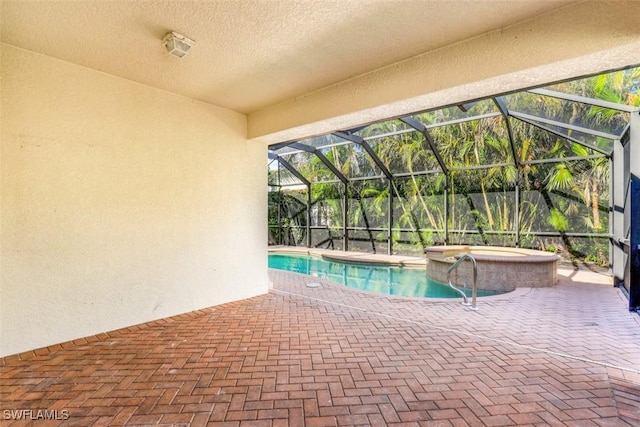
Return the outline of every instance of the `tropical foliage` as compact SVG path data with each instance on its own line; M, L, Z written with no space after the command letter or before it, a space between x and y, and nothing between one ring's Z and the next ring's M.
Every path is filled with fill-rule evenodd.
M283 168L270 167L270 180L279 190L270 196L270 243L305 244L307 191L311 191L311 245L343 248L343 232L346 220L349 249L386 253L390 239L395 253L420 254L427 246L438 244L514 245L558 251L569 259L608 264L608 226L610 157L614 137L622 134L629 118L626 112L536 92L525 91L494 99L417 114L411 118L426 126L426 133L400 120L388 120L351 131L350 135L364 139L394 177L390 182L361 144L330 137L324 145L316 139L310 143L349 181L344 185L317 155L302 150L279 154L312 183L309 190L290 176L283 180ZM640 69L632 69L551 86L549 90L620 104L639 106Z

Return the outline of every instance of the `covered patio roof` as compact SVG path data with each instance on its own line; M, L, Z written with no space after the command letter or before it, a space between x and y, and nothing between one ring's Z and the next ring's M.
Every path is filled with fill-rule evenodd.
M2 42L211 104L246 114L248 138L269 143L298 139L435 107L640 63L640 48L635 17L640 13L640 3L629 1L616 2L563 0L543 1L416 1L356 0L337 3L331 0L311 1L221 1L33 2L2 0ZM197 43L182 61L168 55L160 40L170 31L181 33Z

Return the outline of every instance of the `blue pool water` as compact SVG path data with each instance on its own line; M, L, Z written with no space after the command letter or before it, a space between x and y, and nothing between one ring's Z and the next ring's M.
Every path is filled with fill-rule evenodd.
M462 298L459 294L444 284L427 278L424 268L417 268L386 266L340 262L321 258L301 255L277 254L268 254L268 268L279 269L314 276L320 278L327 279L352 288L392 295L417 297L440 298ZM478 296L496 295L495 292L482 291L478 290ZM471 297L471 289L462 289L467 295Z

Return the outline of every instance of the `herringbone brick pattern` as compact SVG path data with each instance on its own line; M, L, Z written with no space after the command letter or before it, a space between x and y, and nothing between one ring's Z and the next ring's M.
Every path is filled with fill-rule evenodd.
M0 410L69 410L69 419L55 421L1 420L2 425L55 425L100 426L104 425L281 426L495 426L518 425L626 426L636 423L640 359L640 325L626 309L615 288L600 286L562 285L552 289L521 292L505 297L480 302L480 312L466 312L457 301L435 302L373 295L324 282L320 288L305 288L308 277L284 272L271 272L275 290L265 295L106 334L97 338L34 353L32 358L7 358L1 369Z
M561 275L561 285L553 288L526 288L496 297L478 299L479 312L471 312L461 309L460 305L449 301L395 297L357 291L346 293L343 288L313 277L325 285L320 288L306 288L309 277L275 270L271 274L279 290L323 301L337 301L351 307L416 322L436 328L513 343L618 366L628 366L640 371L640 329L632 325L640 326L637 315L631 315L623 309L628 302L620 292L609 286L574 282Z

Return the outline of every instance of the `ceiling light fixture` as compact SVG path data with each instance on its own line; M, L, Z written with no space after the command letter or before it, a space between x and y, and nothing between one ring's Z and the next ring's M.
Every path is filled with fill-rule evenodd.
M163 39L163 43L170 54L179 58L184 57L189 51L195 42L188 38L175 32L169 32Z

